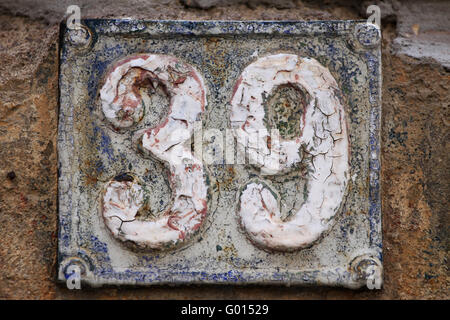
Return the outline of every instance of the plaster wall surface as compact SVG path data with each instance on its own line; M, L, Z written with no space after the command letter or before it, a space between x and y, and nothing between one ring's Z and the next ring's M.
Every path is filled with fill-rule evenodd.
M450 85L448 62L449 26L445 25L450 5L444 2L433 2L431 6L426 6L427 1L402 2L396 1L375 1L382 9L383 97L382 140L382 192L384 267L384 288L378 291L329 288L273 287L249 286L196 286L137 288L107 288L70 291L55 282L57 269L57 182L58 62L59 23L71 1L42 1L19 0L12 2L0 1L0 228L0 299L70 299L74 298L129 299L202 299L247 299L448 299L449 293L448 258L449 239L448 226L449 164L448 153ZM110 6L104 1L79 1L83 18L129 17L142 19L305 20L364 19L365 6L356 2L333 1L305 2L295 1L228 1L219 5L217 1L137 1L121 0ZM430 46L430 36L445 50L434 56L410 48L418 43L426 49ZM420 15L421 5L429 11ZM402 39L408 39L407 48Z

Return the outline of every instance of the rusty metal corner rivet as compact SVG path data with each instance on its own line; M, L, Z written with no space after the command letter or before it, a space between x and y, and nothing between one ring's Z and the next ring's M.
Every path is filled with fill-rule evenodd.
M356 37L361 45L365 47L370 48L374 47L378 45L381 39L381 33L380 29L377 25L370 23L363 23L356 25L355 29Z
M64 275L66 278L70 276L73 272L73 267L78 267L80 275L83 276L87 275L88 269L87 264L81 259L77 257L71 257L63 262L62 265L62 271Z
M67 37L68 40L72 45L83 48L87 47L91 43L92 37L90 30L85 26L83 25L79 25L78 27L74 28L68 30Z
M383 271L381 261L373 256L363 255L359 256L352 261L350 265L355 280L362 281L366 281L367 287L370 289L380 289L382 281L382 275Z

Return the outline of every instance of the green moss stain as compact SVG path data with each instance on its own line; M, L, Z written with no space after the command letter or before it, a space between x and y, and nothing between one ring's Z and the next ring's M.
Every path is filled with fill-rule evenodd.
M266 121L269 130L275 128L279 130L281 138L286 139L293 139L301 134L300 123L307 101L306 95L300 90L290 85L281 85L275 89L271 95L267 98L265 107L266 115Z

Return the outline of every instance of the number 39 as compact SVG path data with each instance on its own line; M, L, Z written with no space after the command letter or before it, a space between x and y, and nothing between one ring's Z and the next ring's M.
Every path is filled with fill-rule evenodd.
M340 208L346 191L349 173L349 146L345 110L339 98L340 91L335 80L329 71L315 60L291 54L277 54L260 58L245 68L237 82L230 104L230 122L236 137L258 131L264 133L258 135L258 145L263 148L249 151L248 156L264 175L284 174L301 162L308 167L306 179L308 193L305 201L298 212L286 220L281 219L279 204L270 186L261 179L248 183L239 196L238 215L242 226L251 242L264 249L290 251L309 246L331 227L333 218ZM144 113L144 106L138 88L142 86L162 86L170 99L169 115L158 126L146 129L142 139L142 148L155 158L165 163L169 170L169 180L172 191L172 206L154 220L138 220L135 215L144 207L143 185L137 177L128 174L117 177L106 183L102 197L102 215L106 225L115 238L125 241L131 241L140 246L153 249L166 249L187 243L205 222L207 215L207 187L205 182L202 159L198 159L183 143L191 138L194 130L194 122L200 119L207 103L205 86L201 76L195 68L169 55L146 54L122 59L110 71L100 92L102 110L107 120L116 128L126 129L140 121ZM309 100L300 124L300 135L291 140L271 139L265 131L263 97L269 94L278 86L287 84L307 92ZM239 145L244 140L237 139Z

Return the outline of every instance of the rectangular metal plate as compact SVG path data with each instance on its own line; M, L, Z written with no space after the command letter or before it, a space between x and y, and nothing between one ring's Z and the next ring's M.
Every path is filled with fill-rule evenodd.
M380 34L377 28L362 21L273 22L178 21L83 20L81 29L73 30L63 27L60 57L60 106L58 139L59 169L59 281L65 281L71 277L71 264L81 268L81 280L91 285L114 284L174 284L193 283L327 285L357 288L364 286L379 288L382 280L382 250L379 173L380 167L381 71ZM102 200L106 184L118 175L131 173L146 183L150 191L150 206L156 214L171 205L170 184L162 162L155 158L143 157L133 145L136 132L156 125L167 116L167 104L154 102L135 126L116 131L102 113L100 90L115 66L138 54L170 55L195 68L203 79L207 103L202 122L204 131L213 128L223 132L230 127L230 104L244 69L262 57L279 54L290 54L314 59L328 70L337 83L347 125L350 151L347 190L332 225L319 239L307 247L287 252L257 247L250 240L238 218L239 197L243 186L256 176L251 165L205 164L204 176L208 190L208 207L203 225L188 245L170 250L137 249L114 237L105 224L102 214ZM300 197L294 184L300 181L285 183L274 182L273 186L281 196L281 206L290 191L294 200ZM297 124L296 114L291 112L287 127ZM172 81L175 87L187 78L183 77ZM147 80L143 79L140 85L153 85ZM282 113L283 109L277 109L276 116Z

